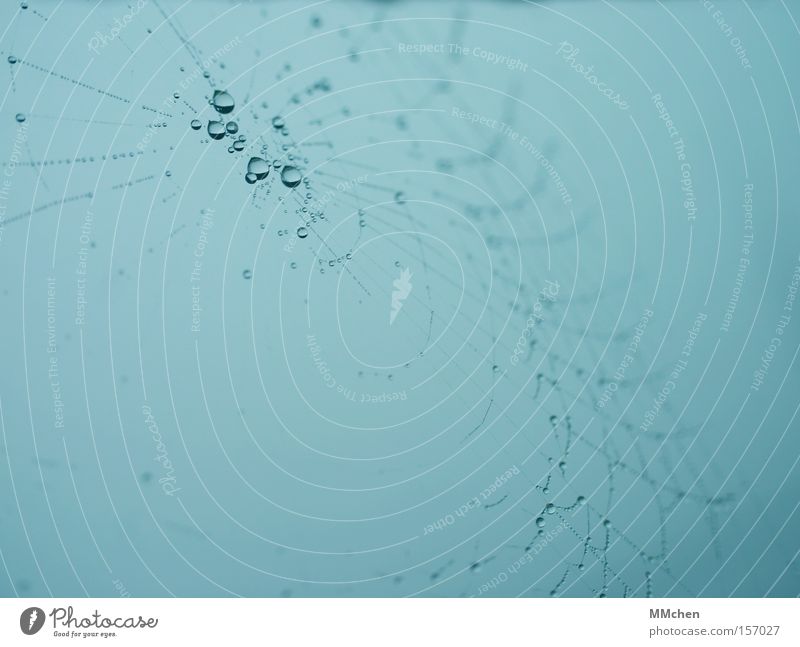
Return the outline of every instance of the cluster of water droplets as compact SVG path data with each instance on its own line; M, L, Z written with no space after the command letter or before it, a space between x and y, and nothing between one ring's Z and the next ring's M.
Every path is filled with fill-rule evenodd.
M221 117L232 114L235 107L235 100L229 92L224 90L215 90L213 95L209 102L220 117L208 121L206 131L210 139L217 141L222 140L228 137L233 139L228 149L229 154L244 151L247 139L244 135L239 135L239 124L234 119L226 120ZM284 186L292 189L298 187L303 180L302 174L298 168L292 165L283 165L278 159L271 164L263 157L254 156L248 161L244 179L249 184L254 184L268 178L271 168L280 169L280 179ZM282 117L276 115L272 120L272 125L275 130L283 135L288 137L289 132ZM190 127L196 131L200 131L203 126L201 121L195 118L190 123Z

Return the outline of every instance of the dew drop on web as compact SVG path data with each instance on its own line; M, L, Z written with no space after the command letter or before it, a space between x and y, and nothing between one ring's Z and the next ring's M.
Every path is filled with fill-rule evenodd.
M216 90L212 98L212 104L215 110L221 114L227 114L233 111L235 103L231 95L226 91L222 91Z
M285 166L281 172L281 180L284 185L289 188L297 187L301 183L302 177L300 172L295 166Z
M208 134L212 139L219 140L223 138L225 134L225 127L222 121L209 121L207 129Z
M257 180L262 180L268 176L270 168L266 160L259 157L252 157L249 161L247 167L247 173L255 175Z

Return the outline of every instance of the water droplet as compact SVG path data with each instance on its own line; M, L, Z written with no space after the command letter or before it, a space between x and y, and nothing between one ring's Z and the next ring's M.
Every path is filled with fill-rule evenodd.
M606 519L603 522L603 526L607 528L608 528L612 525L611 524L610 520Z
M244 149L245 145L243 141L238 140L236 141L235 141L233 145L233 149L236 151L241 151Z
M538 527L540 528L544 527L545 523L545 519L542 517L538 517L535 522Z
M586 499L584 496L580 495L579 497L578 495L576 502L580 505L584 505L586 501Z
M166 170L165 172L165 176L167 177L171 177L172 174L170 170Z
M405 204L405 193L402 191L397 191L395 194L394 199L396 203L400 205Z
M202 127L202 123L199 120L195 119L191 121L190 125L193 130L198 130Z
M296 269L297 267L297 266L296 262L292 262L291 261L290 266L292 269Z
M257 176L253 173L248 173L245 175L245 179L248 184L253 184L258 180Z
M20 123L22 123L26 120L26 116L22 113L18 113L16 116L16 121Z
M304 227L299 227L297 230L297 236L302 239L307 237L308 235L308 230Z
M243 278L248 279L248 280L252 278L252 271L248 269L247 269L243 271Z
M267 177L269 173L269 165L263 158L257 157L252 157L249 161L247 167L247 172L255 175L258 180L261 180Z
M223 122L219 121L209 121L207 128L208 135L213 139L218 140L222 139L225 134L225 128Z
M285 124L285 123L282 117L278 116L277 116L272 119L272 124L274 128L279 130L284 128Z
M11 55L9 55L8 58L8 63L13 65L17 63L17 59L15 56Z
M181 97L180 96L179 93L175 92L173 95L174 99L177 100Z
M548 514L554 514L555 512L555 505L552 503L548 503L545 509Z
M226 91L215 90L212 99L212 104L216 111L222 114L227 114L233 111L235 103L231 95Z
M293 166L285 166L281 172L281 178L282 182L286 187L293 188L298 186L302 180L302 176L299 170Z
M230 134L235 134L238 132L238 128L239 128L237 123L233 121L226 123L226 131Z

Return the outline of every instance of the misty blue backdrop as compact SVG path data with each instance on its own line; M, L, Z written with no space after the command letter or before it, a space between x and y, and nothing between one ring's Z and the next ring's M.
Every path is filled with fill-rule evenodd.
M0 61L5 76L0 114L0 362L0 593L6 596L796 596L800 591L798 336L800 120L795 99L800 85L799 8L786 0L739 2L189 2L132 0L128 2L3 2Z

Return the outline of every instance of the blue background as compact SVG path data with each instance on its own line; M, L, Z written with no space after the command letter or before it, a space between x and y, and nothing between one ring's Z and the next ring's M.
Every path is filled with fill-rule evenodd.
M562 596L794 596L798 594L798 318L790 300L798 284L798 11L789 2L500 2L149 2L4 2L0 11L4 89L0 111L0 262L2 318L0 389L0 593L6 596ZM244 179L250 157L263 157L272 167L268 177L251 185ZM392 321L394 283L408 267L411 287ZM235 121L239 131L218 141L208 137L207 123ZM236 108L221 117L211 103L215 91L228 91ZM304 181L294 188L280 181L283 166L299 168ZM653 96L659 95L679 135L672 139ZM620 95L627 110L607 99L601 87Z

